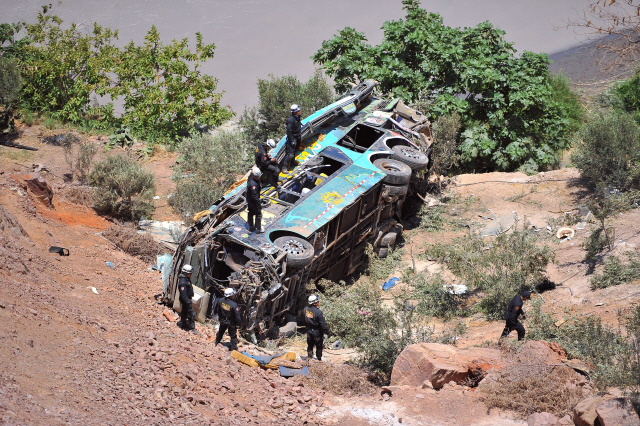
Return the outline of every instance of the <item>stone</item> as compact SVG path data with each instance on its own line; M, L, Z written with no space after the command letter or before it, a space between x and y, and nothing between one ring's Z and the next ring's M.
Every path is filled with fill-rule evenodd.
M554 415L550 413L543 412L541 413L535 413L531 414L527 420L527 426L558 426L558 418Z
M51 187L42 176L38 173L31 174L25 175L23 178L29 191L33 196L37 200L47 207L52 208L53 191Z
M571 416L567 414L565 416L558 420L558 426L574 426L574 424L573 420Z
M472 375L485 373L492 369L502 368L501 352L495 349L479 348L460 349L450 345L431 343L422 343L407 346L395 361L391 377L391 386L398 386L427 387L426 381L430 382L434 389L441 389L445 383L452 381L458 384L462 383Z
M602 396L594 395L578 403L574 408L574 415L573 419L576 426L593 426L597 418L596 410L596 406L605 399Z
M633 408L629 398L615 398L604 400L597 405L595 409L600 426L640 426L640 419Z

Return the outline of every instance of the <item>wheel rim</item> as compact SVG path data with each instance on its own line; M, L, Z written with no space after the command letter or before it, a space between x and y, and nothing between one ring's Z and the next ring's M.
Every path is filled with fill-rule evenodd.
M300 242L292 240L287 240L284 245L283 248L287 253L295 255L300 255L304 253L305 251L304 246Z
M391 171L400 172L401 170L401 169L397 167L392 164L384 164L384 169L387 170Z
M423 159L423 154L417 150L405 148L401 148L401 152L403 156L416 160L420 160Z

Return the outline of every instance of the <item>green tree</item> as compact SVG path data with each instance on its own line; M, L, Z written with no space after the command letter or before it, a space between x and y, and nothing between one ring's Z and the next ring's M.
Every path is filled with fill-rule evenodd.
M23 54L19 55L25 83L21 95L21 106L33 110L48 112L60 120L79 123L85 120L85 115L89 109L90 95L95 94L103 94L111 83L110 74L118 56L118 50L113 43L119 32L94 24L89 28L82 28L74 23L67 29L62 28L63 21L57 16L47 14L45 9L38 13L37 22L25 25L30 42L22 45Z
M348 83L370 78L379 81L381 91L411 102L427 98L431 118L458 113L464 119L460 147L462 166L469 169L488 169L511 170L524 166L527 171L550 167L557 163L557 153L568 146L567 132L571 129L564 106L554 99L548 68L549 56L525 51L516 58L514 46L503 38L505 33L486 21L472 28L459 29L445 26L441 16L422 9L418 0L403 0L406 19L384 22L384 38L378 46L368 45L365 35L352 28L345 28L330 40L323 42L321 49L312 56L315 63L321 64L329 76L334 78L336 90L346 90Z
M631 113L635 117L636 122L640 123L640 70L634 76L620 83L613 88L613 92L620 101L621 110Z
M104 93L115 97L124 97L124 114L118 122L122 127L129 127L134 135L141 137L148 141L176 140L179 130L187 129L195 122L212 126L220 124L234 116L230 110L219 105L223 93L216 93L218 79L201 72L201 64L214 56L215 44L203 44L202 34L196 33L195 51L190 51L188 38L173 41L169 44L162 44L157 28L154 25L146 35L144 45L137 45L132 41L124 47L115 66L116 83L112 87L105 89Z
M333 90L320 70L316 70L313 76L305 83L301 83L296 76L290 75L277 78L272 75L267 79L258 79L259 105L245 109L240 119L240 126L246 134L249 139L255 143L262 142L269 138L278 138L285 134L285 122L290 114L290 106L297 103L300 107L304 118L332 102L334 95Z

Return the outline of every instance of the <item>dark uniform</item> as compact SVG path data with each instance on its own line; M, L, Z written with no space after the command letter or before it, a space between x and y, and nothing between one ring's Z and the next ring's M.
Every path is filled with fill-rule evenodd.
M308 347L307 350L309 359L313 358L313 348L316 347L316 356L318 360L321 360L323 347L323 334L329 334L329 330L326 323L324 316L320 309L315 306L311 305L305 308L304 312L304 316L307 332L307 343Z
M301 135L301 121L300 117L296 114L292 114L286 121L286 128L287 140L285 148L286 152L286 155L283 162L283 167L288 168L290 164L291 160L294 160L295 154L299 147Z
M260 180L258 179L251 173L247 181L247 193L248 219L249 231L251 232L256 229L260 230L262 217L261 210L260 197L261 187ZM254 222L254 216L255 218L255 225Z
M226 330L228 330L231 341L229 350L237 350L237 328L241 325L242 321L240 314L238 305L230 298L224 297L218 301L216 308L216 312L219 318L220 324L218 332L216 336L215 344L220 343Z
M194 295L194 290L189 278L187 278L184 274L180 274L178 283L179 295L179 300L181 304L181 327L188 331L195 329L195 320L194 322L195 314L192 304L192 299Z
M522 324L518 320L519 315L524 313L522 309L523 305L523 301L520 295L516 295L511 301L508 305L505 314L506 325L502 333L501 338L506 337L511 331L516 330L518 335L518 340L522 340L525 335L525 330Z
M269 150L267 144L261 143L256 147L255 158L255 163L258 168L264 173L269 173L270 178L267 182L272 185L276 183L280 172L279 168L275 165L270 156L268 152Z

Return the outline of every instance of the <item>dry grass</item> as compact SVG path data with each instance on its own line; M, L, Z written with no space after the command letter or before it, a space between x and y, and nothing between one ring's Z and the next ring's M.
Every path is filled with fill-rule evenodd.
M59 192L62 197L68 201L75 204L90 208L93 206L93 202L92 198L93 194L93 188L89 186L65 185Z
M571 368L561 364L550 365L546 363L531 350L523 349L516 353L505 353L506 367L501 370L491 373L480 383L479 392L486 405L490 408L494 407L514 411L524 418L535 412L548 412L560 417L570 413L576 404L593 393L589 385L585 386L586 380Z
M331 364L323 362L312 362L308 363L309 377L297 376L296 380L301 381L311 387L322 389L335 395L347 395L347 396L368 394L372 395L376 393L377 389L368 379L369 375L366 371L353 365L343 364Z
M166 250L148 234L139 234L133 224L122 224L116 223L103 232L103 236L123 250L127 254L138 257L146 262L156 262L156 256L165 252Z

